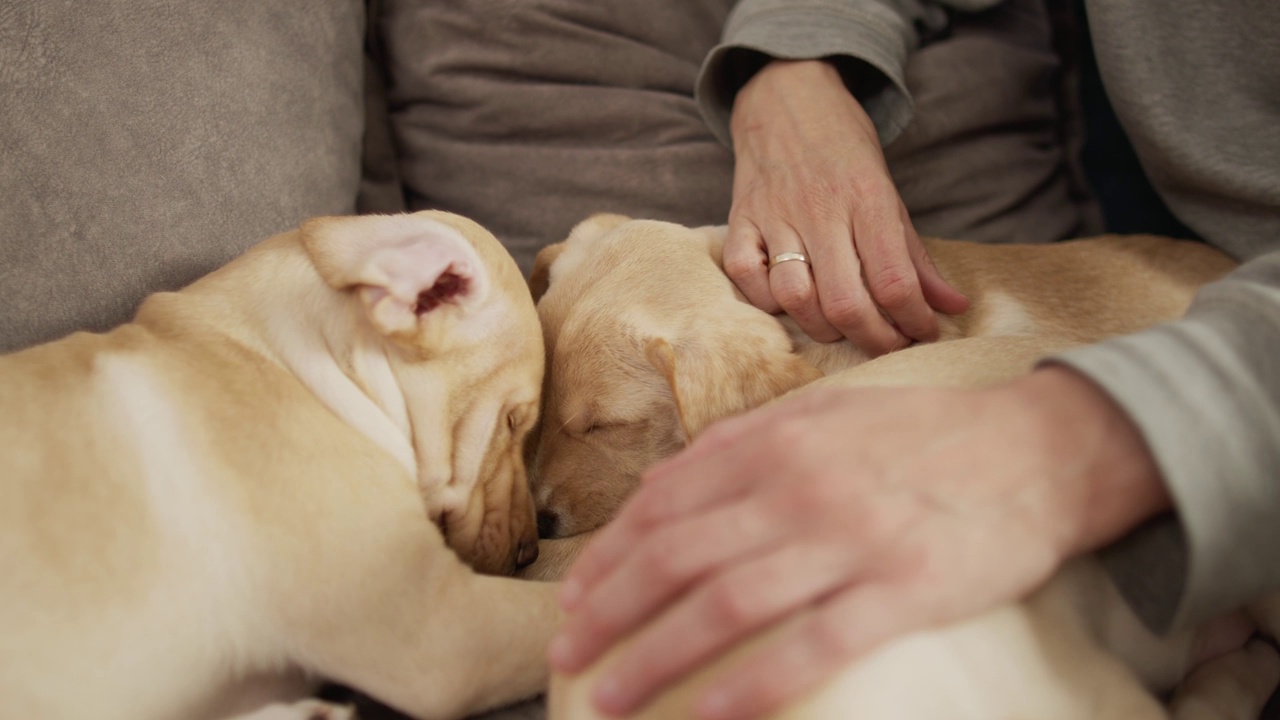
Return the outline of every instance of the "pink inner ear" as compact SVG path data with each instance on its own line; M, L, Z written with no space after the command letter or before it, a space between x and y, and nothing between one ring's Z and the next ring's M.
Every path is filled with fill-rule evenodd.
M431 311L452 298L466 292L469 280L452 272L447 271L440 276L432 287L421 292L418 296L415 308L415 314L419 316Z

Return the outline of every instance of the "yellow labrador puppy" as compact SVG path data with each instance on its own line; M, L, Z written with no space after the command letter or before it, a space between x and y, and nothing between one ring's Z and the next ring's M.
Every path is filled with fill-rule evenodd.
M849 342L817 343L785 316L771 316L748 304L720 268L724 227L693 228L600 214L581 223L566 241L541 251L530 282L543 326L549 369L542 424L532 475L545 536L572 536L602 525L630 492L643 469L672 453L713 420L746 410L817 379L856 367L848 382L883 384L975 385L1000 382L1028 370L1043 354L1131 332L1180 316L1199 286L1228 272L1235 263L1206 245L1147 237L1107 237L1050 245L991 245L926 239L926 247L947 280L971 298L971 310L957 317L939 315L941 342L909 348L871 361Z
M1151 237L1105 237L1047 246L994 246L935 240L925 242L944 277L973 301L968 313L941 318L942 340L870 360L849 343L815 344L788 319L765 314L744 301L720 268L724 228L686 228L666 223L597 215L578 226L567 241L542 251L532 279L549 360L542 429L534 456L534 490L544 536L576 536L606 523L630 493L643 469L677 450L709 424L811 383L977 385L996 383L1025 372L1047 353L1141 329L1181 315L1199 286L1228 272L1235 263L1206 246ZM1150 636L1119 597L1095 562L1086 559L1071 564L1029 600L944 629L901 639L853 666L820 692L782 713L781 718L958 719L1161 718L1166 712L1150 691L1170 688L1184 675L1193 658L1225 628L1239 629L1234 621L1163 639ZM1199 676L1197 700L1176 702L1181 718L1254 717L1280 678L1280 658L1270 646L1253 643ZM553 681L552 718L596 718L586 699L589 681L613 659L608 655L578 679ZM733 655L668 692L642 714L648 719L688 717L694 690L738 655ZM579 539L543 541L555 554L526 571L533 576L552 576L569 563ZM1280 625L1280 607L1254 618Z
M229 265L177 293L158 293L144 302L134 322L104 334L82 334L0 358L0 572L0 693L7 718L182 720L228 716L261 707L265 717L320 717L313 702L289 710L272 702L298 698L312 675L342 681L418 718L450 718L537 694L548 680L542 652L558 619L551 586L476 573L510 573L536 555L536 531L521 449L537 413L543 370L543 346L533 303L516 265L492 235L463 217L431 212L411 215L317 219L263 242Z

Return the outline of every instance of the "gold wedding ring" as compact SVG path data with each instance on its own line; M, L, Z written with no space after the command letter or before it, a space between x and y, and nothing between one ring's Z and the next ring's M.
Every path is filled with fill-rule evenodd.
M774 256L769 260L768 268L770 269L782 263L792 261L798 261L809 265L809 260L805 254L798 252L785 252Z

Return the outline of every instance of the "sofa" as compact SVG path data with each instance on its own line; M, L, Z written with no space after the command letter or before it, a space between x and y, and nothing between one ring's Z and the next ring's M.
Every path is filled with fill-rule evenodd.
M316 215L440 208L468 215L495 231L527 272L539 247L563 238L576 221L601 210L695 224L724 223L730 205L732 154L707 131L692 94L700 63L717 41L733 0L456 0L229 0L207 3L148 0L9 0L0 11L0 233L0 353L82 329L101 330L128 319L142 296L179 287L222 264L256 241ZM921 232L990 240L1052 240L1097 229L1097 213L1069 160L1071 117L1057 97L1059 70L1049 26L1039 0L1016 0L1000 11L966 18L914 56L908 75L917 107L917 121L889 149L894 175Z

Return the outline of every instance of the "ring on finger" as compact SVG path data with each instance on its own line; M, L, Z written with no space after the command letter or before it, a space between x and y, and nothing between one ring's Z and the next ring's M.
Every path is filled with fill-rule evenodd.
M798 261L810 266L810 262L805 254L798 252L783 252L772 257L767 265L770 270L779 264L791 261Z

